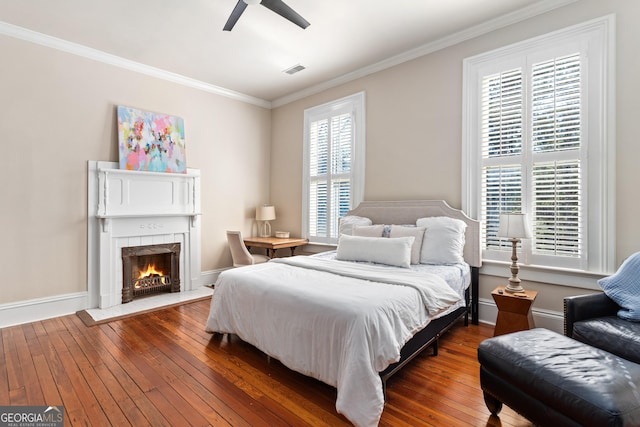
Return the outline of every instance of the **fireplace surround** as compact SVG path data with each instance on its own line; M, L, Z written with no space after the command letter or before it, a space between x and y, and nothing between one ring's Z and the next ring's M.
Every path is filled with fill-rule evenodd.
M127 261L124 249L133 247L170 248L178 244L181 250L173 251L172 261L176 267L171 292L194 290L201 285L200 188L200 175L198 170L188 169L186 174L143 172L120 170L115 162L89 161L88 166L88 215L89 219L88 280L89 308L107 308L122 304L129 292L125 291L124 266Z

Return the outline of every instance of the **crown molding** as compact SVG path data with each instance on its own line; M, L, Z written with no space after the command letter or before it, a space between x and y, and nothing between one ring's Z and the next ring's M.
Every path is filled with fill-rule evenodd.
M281 106L392 67L496 30L536 16L578 1L579 0L544 0L519 10L491 20L411 50L407 51L371 65L291 94L269 101L238 92L127 59L92 48L0 21L0 34L59 50L89 59L193 88L269 109Z
M544 0L519 10L493 19L421 46L360 69L341 76L271 101L273 109L332 88L409 61L499 29L525 20L578 1L579 0Z
M127 59L82 45L34 31L8 23L0 21L0 34L29 42L62 51L85 58L153 77L199 90L215 94L261 107L271 109L271 102L258 98L201 81Z

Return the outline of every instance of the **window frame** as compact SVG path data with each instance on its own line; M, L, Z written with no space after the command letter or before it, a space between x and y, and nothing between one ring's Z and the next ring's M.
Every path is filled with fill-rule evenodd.
M504 71L510 66L522 64L525 58L550 59L556 56L556 52L565 52L571 47L585 56L583 73L585 78L583 141L587 144L584 169L587 185L584 208L587 215L585 225L585 257L579 265L561 265L537 264L526 258L519 259L521 279L598 289L594 279L613 272L615 267L615 42L615 18L613 14L603 17L485 53L464 59L463 68L462 208L473 218L480 218L482 174L481 153L481 103L482 77L493 72ZM510 251L488 253L483 250L483 274L504 275L504 264L510 262ZM528 254L530 242L523 240L523 246L518 253ZM525 103L530 104L528 90L525 83ZM525 123L525 139L530 137L526 134L529 123ZM524 122L530 122L530 118L525 114ZM530 207L530 201L525 201L525 208Z
M351 158L351 171L348 176L351 183L350 192L350 210L364 200L365 170L365 92L360 92L346 97L304 110L303 165L302 210L302 236L308 239L311 244L336 245L339 238L310 236L310 200L309 189L311 180L310 171L310 133L311 123L319 120L326 119L349 112L352 117L353 127L352 131L353 135ZM327 227L333 227L330 222ZM338 224L333 225L337 230Z

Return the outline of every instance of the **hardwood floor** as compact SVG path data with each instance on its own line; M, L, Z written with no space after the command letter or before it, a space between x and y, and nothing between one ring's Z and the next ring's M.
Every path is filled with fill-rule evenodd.
M296 373L233 336L210 335L202 330L210 307L208 299L90 327L73 315L8 328L0 329L0 405L64 405L66 426L88 425L95 426L155 426L350 426L349 422L335 411L336 390L323 383ZM387 399L380 426L532 426L529 422L505 406L499 418L492 418L484 404L478 378L477 345L492 334L493 328L485 325L464 327L460 322L441 339L439 356L433 357L426 351L390 380L387 389Z

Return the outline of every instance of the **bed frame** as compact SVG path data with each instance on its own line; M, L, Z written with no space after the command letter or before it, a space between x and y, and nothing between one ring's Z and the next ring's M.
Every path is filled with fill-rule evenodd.
M356 215L371 219L374 224L415 224L417 219L425 217L444 216L460 219L467 224L465 235L464 259L471 267L471 285L465 293L466 307L461 307L449 314L431 322L404 345L401 351L401 357L399 361L387 367L380 375L383 382L383 390L386 390L386 383L388 379L422 351L432 345L435 356L438 352L438 340L455 322L464 317L464 324L468 326L469 314L473 324L478 324L478 299L479 269L482 264L480 241L480 222L469 218L463 211L452 208L443 200L413 200L411 201L365 201L353 210L349 211L348 215Z

